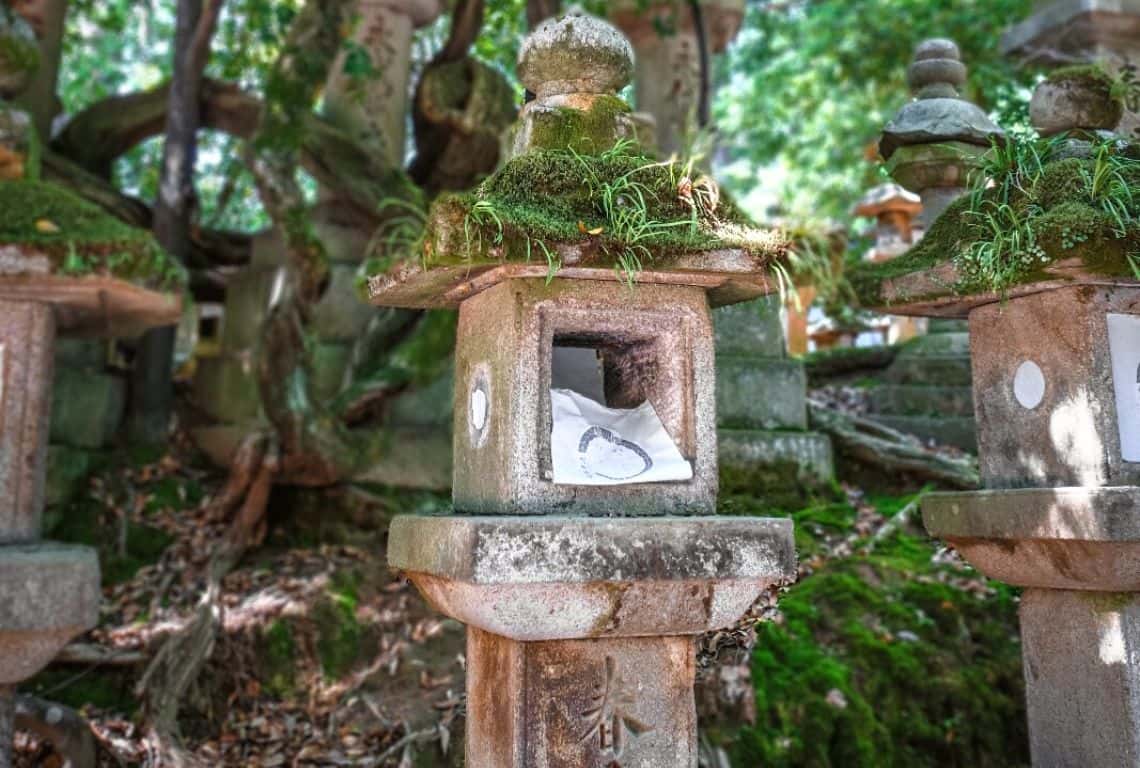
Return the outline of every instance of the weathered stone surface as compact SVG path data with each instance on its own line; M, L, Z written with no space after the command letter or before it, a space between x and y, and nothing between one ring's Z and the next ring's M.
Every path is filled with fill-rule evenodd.
M603 20L588 15L571 13L562 17L545 21L524 41L519 53L518 66L519 78L528 89L540 98L558 95L580 93L597 94L614 93L629 83L633 75L634 53L629 41L615 28Z
M266 269L254 268L243 269L227 281L224 323L222 334L222 347L230 352L253 348L256 344L274 298L284 290L286 278L285 267L271 267Z
M236 355L224 354L200 359L193 384L193 397L196 405L217 421L236 423L256 420L260 413L260 397L255 368L250 354Z
M1069 591L1028 589L1021 596L1020 619L1031 754L1035 767L1128 766L1140 764L1140 639L1140 598L1136 595L1103 595Z
M1003 133L978 106L957 98L929 98L913 101L906 105L885 127L880 149L884 156L890 158L896 150L904 146L952 142L960 142L988 148L992 139L1001 137Z
M1111 51L1125 52L1140 46L1140 0L1056 0L1038 3L1034 14L1024 21L1006 30L1001 39L1001 50L1008 55L1050 64L1071 64L1075 55Z
M931 494L923 502L923 518L929 533L952 543L973 566L992 578L1015 585L1061 589L1093 590L1107 592L1140 591L1140 489L1133 487L1099 488L1074 487Z
M108 446L117 433L123 417L126 398L126 382L122 377L100 371L85 370L71 367L58 367L55 372L50 421L50 440L54 443L76 447L94 449Z
M1128 485L1140 484L1140 464L1122 461L1106 315L1110 313L1133 313L1140 299L1140 288L1089 286L1064 288L980 307L970 313L970 332L982 478L987 488ZM1034 363L1043 374L1044 388L1041 402L1031 409L1021 404L1015 394L1014 381L1017 370L1025 363Z
M806 391L806 375L802 363L792 360L768 359L718 354L716 361L716 394L718 423L722 428L741 429L807 429Z
M707 301L702 289L641 284L632 290L617 283L599 281L527 279L503 282L461 304L456 355L454 502L457 511L533 515L560 511L569 507L592 514L632 514L712 513L717 485L713 331ZM694 467L691 481L604 486L554 485L549 445L551 426L550 396L552 347L556 344L598 348L605 357L609 407L633 408L648 399L681 453ZM484 427L477 430L468 405L478 389L487 404Z
M972 389L968 386L937 386L891 385L887 384L876 387L870 391L872 412L906 416L944 416L973 417Z
M715 347L718 355L750 355L755 357L782 358L786 357L783 328L780 317L780 301L778 296L768 296L763 298L719 308L713 314L715 329Z
M32 303L0 301L0 543L30 541L39 538L43 497L53 359L54 323L50 306Z
M94 550L86 547L44 543L19 545L0 545L0 586L5 597L0 602L0 685L9 685L26 679L46 665L71 638L97 623L100 597L98 560Z
M1030 103L1029 111L1031 123L1041 135L1046 137L1073 130L1113 130L1120 121L1123 114L1123 106L1121 102L1105 98L1105 90L1089 88L1084 81L1066 80L1055 82L1046 80L1039 84L1035 90Z
M972 381L969 357L936 357L908 358L898 357L884 375L885 380L894 384L905 385L970 386Z
M389 566L404 571L437 609L469 625L519 641L697 633L731 624L766 587L795 577L795 559L791 522L781 519L739 518L628 518L405 516L394 519L389 534Z
M829 482L834 476L834 462L830 440L824 435L812 432L747 430L722 429L718 430L718 453L721 469L748 473L760 466L778 467L793 464L799 468L785 479L788 485L818 485Z
M468 687L467 766L471 768L581 768L585 766L618 766L625 768L657 768L697 765L697 725L693 689L695 677L695 647L692 638L678 637L520 643L469 628L467 651Z

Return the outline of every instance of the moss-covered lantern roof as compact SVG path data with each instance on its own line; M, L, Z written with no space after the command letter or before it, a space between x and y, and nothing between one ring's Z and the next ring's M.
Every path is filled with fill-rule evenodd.
M181 312L181 291L187 281L183 268L158 245L149 232L129 226L60 186L37 180L0 181L0 298L51 303L55 308L60 331L82 335L134 335L150 327L177 323Z
M1065 82L1066 95L1047 110L1048 130L1035 120L1039 131L1052 138L997 143L985 157L973 190L951 204L913 248L889 262L861 264L847 273L862 306L896 314L930 316L964 317L976 306L1071 285L1140 284L1140 145L1104 132L1103 125L1081 126L1080 115L1104 112L1088 109L1087 93L1076 99L1067 92L1077 85ZM1052 89L1059 80L1055 76L1042 85Z
M540 96L524 108L513 137L515 156L472 192L439 196L429 211L421 250L410 259L374 254L369 263L368 295L375 305L449 308L505 279L518 277L567 278L703 286L715 306L766 294L776 287L768 270L786 253L786 242L774 232L757 228L717 186L688 163L656 161L639 146L628 106L615 95L633 73L629 43L607 23L589 16L570 15L543 23L522 47L519 73L528 90Z

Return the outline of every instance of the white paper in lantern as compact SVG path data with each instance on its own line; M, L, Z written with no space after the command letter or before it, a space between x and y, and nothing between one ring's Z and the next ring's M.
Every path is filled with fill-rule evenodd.
M1107 319L1109 341L1122 460L1130 462L1140 462L1140 315L1108 314Z

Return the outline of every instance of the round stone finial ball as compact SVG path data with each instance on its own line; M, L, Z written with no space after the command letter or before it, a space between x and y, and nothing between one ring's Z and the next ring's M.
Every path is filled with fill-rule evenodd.
M913 61L908 70L908 80L911 87L921 97L956 97L959 88L967 82L967 67L962 63L960 51L956 43L947 39L929 39L919 44L915 51Z
M12 11L5 4L0 6L0 97L7 98L17 95L28 85L39 64L39 49L34 31L30 24Z
M557 19L549 19L538 26L525 40L519 53L518 74L524 86L539 97L576 93L604 94L615 93L631 81L634 67L634 54L631 44L619 30L599 18L583 14L571 13Z

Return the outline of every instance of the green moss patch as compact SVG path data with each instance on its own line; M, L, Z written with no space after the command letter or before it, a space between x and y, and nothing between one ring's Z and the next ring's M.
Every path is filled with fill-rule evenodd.
M758 716L755 725L718 736L731 753L733 765L905 768L944 766L1009 768L1029 765L1015 590L983 579L972 570L935 561L936 543L902 530L879 544L872 554L857 554L828 560L823 549L851 533L858 514L846 503L823 503L794 513L798 554L813 570L779 599L780 619L760 625L751 664ZM891 516L907 499L870 499L883 516Z
M1001 294L1014 286L1048 278L1044 270L1055 261L1077 259L1091 272L1110 277L1140 277L1140 161L1135 159L1135 146L1112 142L1091 147L1091 156L1047 160L1062 144L1052 141L1006 149L1002 166L985 174L987 185L952 203L915 247L892 261L876 264L861 264L848 274L861 305L883 307L887 302L882 293L884 281L929 270L942 263L953 263L957 273L956 283L932 288L934 295L967 295L995 292Z
M1058 68L1050 72L1046 78L1046 82L1057 84L1066 83L1077 83L1102 96L1105 101L1116 101L1123 109L1123 100L1120 81L1114 77L1097 64L1080 64Z
M558 108L547 111L536 111L531 114L531 142L533 146L546 150L571 150L587 154L596 154L608 150L616 142L620 116L631 113L630 107L619 97L611 95L602 95L586 110Z
M97 206L54 184L26 180L0 182L0 246L30 247L51 258L53 272L60 275L79 276L91 274L109 275L158 290L177 290L186 283L184 269L160 247L148 231L132 227L109 215Z
M597 156L566 150L535 151L513 159L470 194L443 194L431 208L423 254L425 268L510 262L535 262L557 268L560 264L559 248L577 246L578 266L621 268L631 274L651 265L667 266L671 258L682 254L735 247L775 260L784 254L787 246L774 232L757 229L729 197L679 163L659 162L644 156L626 153L630 145L622 143ZM376 262L376 269L392 269L392 262Z

